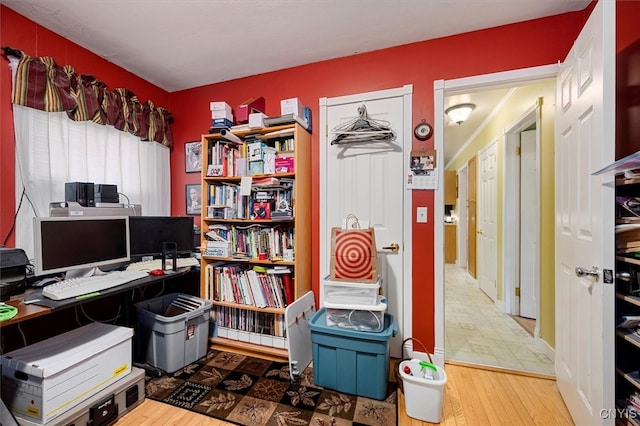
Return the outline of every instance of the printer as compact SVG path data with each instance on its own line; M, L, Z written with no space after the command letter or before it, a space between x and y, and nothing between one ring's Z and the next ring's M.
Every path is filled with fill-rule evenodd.
M0 301L6 301L13 295L21 293L25 291L27 286L27 266L29 263L26 253L22 249L14 248L0 248Z

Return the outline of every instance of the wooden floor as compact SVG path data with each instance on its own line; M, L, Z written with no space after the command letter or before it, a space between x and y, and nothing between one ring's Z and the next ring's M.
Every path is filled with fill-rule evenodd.
M509 316L513 319L532 336L534 336L534 330L536 322L536 320L522 317L515 315L511 315Z
M494 368L488 369L452 362L446 364L447 383L442 402L443 411L440 424L461 426L504 425L514 426L525 425L574 425L557 388L555 380L546 376L503 371ZM146 398L143 403L117 421L117 426L170 425L188 426L203 425L227 425L228 423L152 400ZM410 418L406 413L403 394L398 391L398 426L423 426L433 424Z

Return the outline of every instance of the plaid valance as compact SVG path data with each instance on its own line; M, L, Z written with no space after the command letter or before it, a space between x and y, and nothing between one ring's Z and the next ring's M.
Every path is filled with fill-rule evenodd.
M111 125L122 131L128 132L144 140L154 141L170 147L173 143L170 125L173 120L170 112L163 108L154 106L150 100L141 104L133 92L124 88L118 88L114 91L109 91L104 83L89 75L76 74L70 65L60 66L50 57L30 57L22 52L16 70L12 99L12 103L49 112L66 112L70 119L77 121L91 121L104 125Z

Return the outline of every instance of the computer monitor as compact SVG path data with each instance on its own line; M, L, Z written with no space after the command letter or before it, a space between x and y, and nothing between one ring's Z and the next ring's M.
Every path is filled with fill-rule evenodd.
M147 256L157 258L162 256L163 243L175 243L178 257L190 256L194 248L194 224L193 217L183 216L130 216L130 233L131 257L132 261L138 261Z
M40 276L60 272L67 272L67 277L81 275L89 275L92 269L102 266L117 265L130 261L129 224L129 216L113 216L111 217L44 217L34 218L35 260L35 275Z

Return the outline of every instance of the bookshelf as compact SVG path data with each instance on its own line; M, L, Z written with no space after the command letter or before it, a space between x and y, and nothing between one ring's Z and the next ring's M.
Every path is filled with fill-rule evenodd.
M615 179L616 191L616 244L615 313L616 320L626 316L640 316L640 217L636 215L639 211L634 206L636 197L640 197L640 178L625 178L619 177ZM615 349L616 357L615 399L617 408L623 411L631 407L639 411L640 403L640 372L637 360L640 355L640 328L617 328L616 333ZM620 424L639 425L639 419L627 417Z
M210 338L211 344L216 347L261 353L285 359L288 355L284 314L287 305L311 290L311 135L298 123L256 129L232 131L234 142L216 133L202 135L203 162L201 184L203 207L201 218L201 269L200 296L212 301L217 335Z

